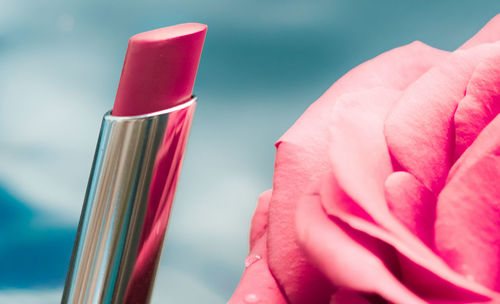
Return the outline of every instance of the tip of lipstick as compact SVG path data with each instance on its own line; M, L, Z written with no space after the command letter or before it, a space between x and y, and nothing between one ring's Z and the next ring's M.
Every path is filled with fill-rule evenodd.
M135 35L130 38L130 42L153 42L166 40L173 39L194 34L197 33L206 31L207 27L206 25L197 23L185 23L157 29L141 33Z
M207 28L205 24L191 23L186 23L158 29L138 34L130 38L116 97L112 112L116 116L135 116L164 110L184 102L191 98L193 88Z

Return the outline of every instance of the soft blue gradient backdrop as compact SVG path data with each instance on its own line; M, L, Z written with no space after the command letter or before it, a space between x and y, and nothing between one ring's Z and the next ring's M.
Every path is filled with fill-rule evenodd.
M274 156L273 144L310 104L336 80L350 69L386 50L417 40L448 50L455 49L500 10L498 1L269 1L196 0L166 1L50 1L0 0L0 303L58 303L67 268L102 114L112 107L129 36L139 32L183 22L200 22L208 24L209 28L195 89L199 102L152 303L224 303L237 285L244 266L250 218L259 193L271 187Z

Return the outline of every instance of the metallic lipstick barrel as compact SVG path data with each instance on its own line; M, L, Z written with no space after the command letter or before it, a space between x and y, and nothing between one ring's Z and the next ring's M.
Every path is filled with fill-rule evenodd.
M163 111L137 116L114 116L108 113L104 116L93 163L70 265L61 303L149 303L161 251L191 123L197 99L193 97L187 102Z

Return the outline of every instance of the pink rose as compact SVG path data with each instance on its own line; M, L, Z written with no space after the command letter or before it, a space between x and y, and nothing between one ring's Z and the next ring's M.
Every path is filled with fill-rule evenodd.
M500 115L500 19L500 14L487 24L478 34L457 50L451 53L435 49L418 42L389 51L355 68L339 80L317 101L304 114L278 142L273 189L261 195L252 223L249 255L241 282L229 303L385 303L500 303Z

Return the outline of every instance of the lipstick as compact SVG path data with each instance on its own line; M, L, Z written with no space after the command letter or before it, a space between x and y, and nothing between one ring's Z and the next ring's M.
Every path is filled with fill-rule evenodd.
M188 23L163 28L138 34L130 38L113 110L104 115L76 237L61 303L149 303L165 234L196 102L192 92L206 32L206 24Z

